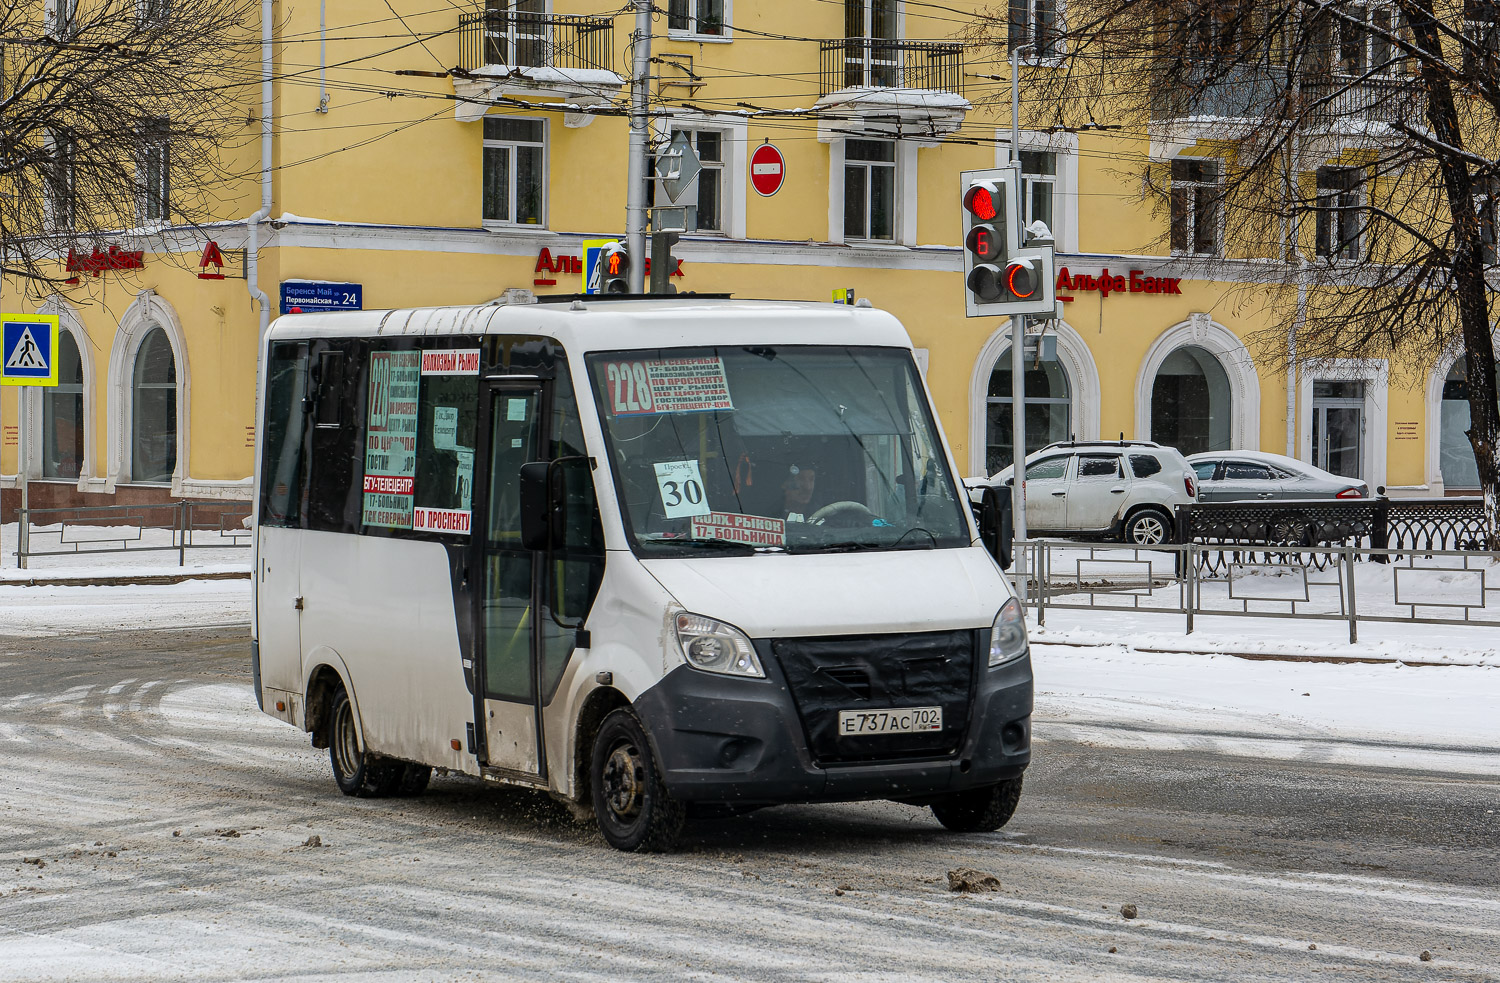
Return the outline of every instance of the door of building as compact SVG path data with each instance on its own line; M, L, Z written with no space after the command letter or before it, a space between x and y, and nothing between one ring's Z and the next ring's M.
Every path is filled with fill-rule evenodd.
M1334 474L1356 479L1364 478L1363 452L1365 423L1364 381L1316 380L1313 385L1312 464Z

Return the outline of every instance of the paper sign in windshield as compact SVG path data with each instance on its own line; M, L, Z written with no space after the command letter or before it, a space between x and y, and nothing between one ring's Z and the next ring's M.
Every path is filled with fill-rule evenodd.
M370 355L369 407L365 454L362 520L365 525L402 529L412 529L412 516L418 422L418 397L421 352L377 352Z
M769 546L785 546L785 521L776 518L732 513L712 512L692 519L690 529L691 537L697 539L719 539L732 542Z
M707 503L697 459L672 462L659 462L654 465L665 515L668 519L708 514L712 511Z
M723 360L715 356L653 360L618 361L607 364L606 375L613 414L618 416L733 410Z

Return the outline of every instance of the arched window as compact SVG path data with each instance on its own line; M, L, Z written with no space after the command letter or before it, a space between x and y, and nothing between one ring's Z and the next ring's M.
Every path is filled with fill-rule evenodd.
M1232 399L1228 376L1215 355L1198 346L1185 346L1175 350L1162 362L1153 384L1151 400L1151 439L1162 444L1175 447L1184 455L1231 448Z
M59 385L43 390L42 473L43 478L78 479L85 452L84 427L83 367L77 344L70 331L61 331L59 337L58 365Z
M176 466L177 448L177 399L175 362L170 342L164 330L157 326L148 332L137 351L132 378L131 480L137 482L170 482Z
M1439 455L1440 471L1445 490L1459 489L1466 490L1480 489L1480 483L1472 446L1467 435L1471 421L1465 356L1460 355L1455 361L1444 382L1441 402Z
M1069 380L1060 362L1055 360L1028 361L1025 372L1026 446L1028 454L1051 443L1069 439L1071 432L1071 396ZM1008 347L1000 356L991 375L987 399L986 451L986 473L992 475L1011 464L1013 447L1011 354Z

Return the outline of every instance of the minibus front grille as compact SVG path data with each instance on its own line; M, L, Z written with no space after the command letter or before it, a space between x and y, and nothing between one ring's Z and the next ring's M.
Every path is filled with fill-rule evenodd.
M821 764L857 763L941 756L956 753L967 730L972 702L976 633L972 630L784 639L771 640L769 648L786 679L813 757ZM939 707L943 710L942 730L913 733L840 736L839 712L920 708Z

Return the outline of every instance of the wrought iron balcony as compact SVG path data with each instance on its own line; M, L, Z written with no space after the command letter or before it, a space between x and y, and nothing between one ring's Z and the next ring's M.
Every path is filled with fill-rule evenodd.
M821 42L821 95L826 95L854 88L921 89L963 94L963 47L957 44L903 41L868 38L849 38Z
M509 9L489 9L459 15L460 68L472 72L491 66L614 71L613 20L603 17L545 14Z
M1425 102L1422 88L1415 79L1394 77L1357 79L1347 76L1334 75L1303 79L1299 84L1300 110L1315 120L1327 119L1333 125L1340 121L1386 123L1402 120L1421 126L1425 126Z
M457 118L465 122L481 119L495 98L533 98L562 101L576 108L565 113L566 126L586 126L591 120L590 108L609 104L623 90L624 80L614 69L613 24L611 18L570 15L554 15L508 9L489 9L459 15L460 59L454 82Z

